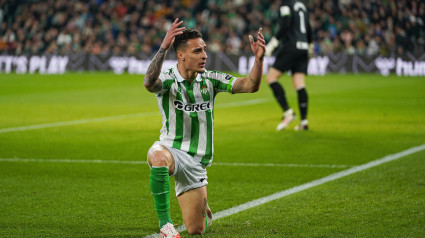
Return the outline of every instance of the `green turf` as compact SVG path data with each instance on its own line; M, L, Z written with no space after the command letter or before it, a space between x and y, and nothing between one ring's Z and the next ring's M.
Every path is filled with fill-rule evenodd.
M208 170L208 195L210 207L216 212L277 192L318 179L353 166L360 165L425 143L425 80L421 78L382 77L377 75L328 75L324 77L309 77L307 82L310 99L309 121L311 130L307 132L296 132L291 129L298 121L287 131L276 132L275 128L281 117L281 112L264 81L259 93L236 95L219 94L216 101L214 142L215 146L214 163ZM0 189L0 237L142 237L159 231L149 186L149 167L143 164L68 163L48 162L6 162L6 158L29 159L131 161L145 161L147 149L158 139L161 121L159 113L107 121L12 132L0 133ZM398 160L309 189L216 221L204 237L425 237L425 150ZM143 76L105 73L72 73L63 75L0 75L0 129L67 121L158 111L155 96L147 92L142 85ZM240 167L214 164L215 163L269 163L311 165L345 165L350 167ZM298 112L295 93L287 76L282 79L291 105ZM181 214L172 191L171 211L174 222L182 225ZM265 98L261 103L230 108L228 103Z

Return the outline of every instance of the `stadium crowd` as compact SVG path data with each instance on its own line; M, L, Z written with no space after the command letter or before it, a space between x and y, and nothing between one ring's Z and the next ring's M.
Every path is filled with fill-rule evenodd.
M142 52L149 56L157 51L165 34L173 20L177 17L184 20L186 28L195 28L201 31L207 43L209 51L236 54L250 52L248 34L254 35L261 25L266 40L271 39L279 7L280 1L240 0L229 1L221 0L185 0L181 1L163 0L92 0L85 1L77 0L0 0L0 54L64 54L68 52L83 52L95 54L111 53L116 54L136 54ZM308 0L307 4L310 14L310 22L314 30L315 54L335 53L344 51L348 54L372 55L379 53L383 55L407 52L424 52L425 38L425 0Z

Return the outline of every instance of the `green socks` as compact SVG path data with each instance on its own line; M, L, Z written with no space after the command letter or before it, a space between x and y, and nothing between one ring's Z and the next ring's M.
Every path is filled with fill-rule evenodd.
M160 228L167 223L173 224L170 215L170 200L169 198L170 190L169 171L167 167L152 167L150 175L150 187L154 200L155 208L158 216Z

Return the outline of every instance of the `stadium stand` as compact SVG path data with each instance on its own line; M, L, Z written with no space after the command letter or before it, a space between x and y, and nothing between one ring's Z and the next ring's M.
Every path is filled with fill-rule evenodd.
M186 27L199 29L203 34L210 51L231 54L238 54L250 52L248 39L248 34L254 34L260 25L267 40L271 38L277 11L278 1L242 0L229 1L219 0L186 0L182 1L134 0L91 0L87 1L55 0L0 0L0 54L64 54L68 52L82 52L94 54L133 54L139 52L150 55L156 52L171 22L177 17L184 20ZM384 55L401 54L407 52L423 53L425 45L425 0L309 0L308 5L311 23L314 27L315 54L324 54L344 51L348 54L372 55L379 54Z

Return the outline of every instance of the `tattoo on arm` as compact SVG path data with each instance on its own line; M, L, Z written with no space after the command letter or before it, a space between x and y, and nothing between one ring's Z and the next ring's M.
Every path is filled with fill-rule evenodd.
M249 73L248 76L250 80L255 86L259 84L259 82L254 81L251 77Z
M167 51L160 47L159 51L157 53L154 57L147 70L146 75L144 79L144 83L145 87L147 87L149 91L153 92L157 91L161 89L161 84L158 79Z

